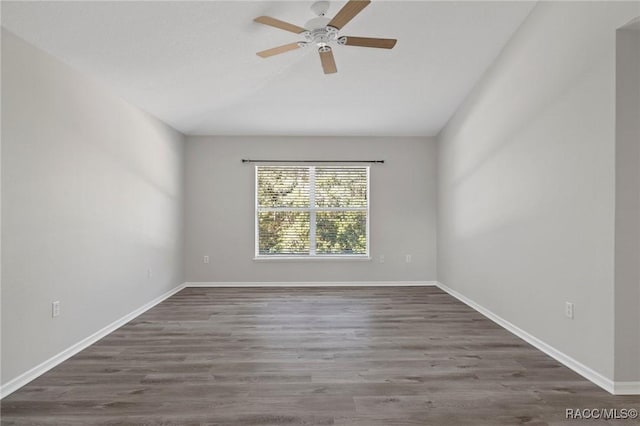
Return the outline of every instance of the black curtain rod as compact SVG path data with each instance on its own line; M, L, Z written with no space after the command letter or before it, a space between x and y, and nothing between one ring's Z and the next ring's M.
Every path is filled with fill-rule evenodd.
M260 159L256 160L248 159L242 159L242 163L365 163L384 164L384 160L266 160Z

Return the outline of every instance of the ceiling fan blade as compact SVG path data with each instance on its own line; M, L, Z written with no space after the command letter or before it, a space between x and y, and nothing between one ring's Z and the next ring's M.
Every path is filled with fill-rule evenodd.
M327 25L339 29L341 29L359 13L370 3L370 0L350 0L345 5Z
M397 41L396 39L373 38L361 37L343 36L337 41L341 44L351 46L367 47L376 48L392 49L395 45Z
M292 32L298 34L306 31L306 29L274 18L266 16L261 16L254 19L254 21L262 24L267 25L284 30Z
M265 58L279 54L294 50L303 46L304 44L301 42L295 42L262 51L256 53L259 57Z
M327 46L319 49L320 58L325 75L326 74L336 73L337 69L334 57L331 48Z

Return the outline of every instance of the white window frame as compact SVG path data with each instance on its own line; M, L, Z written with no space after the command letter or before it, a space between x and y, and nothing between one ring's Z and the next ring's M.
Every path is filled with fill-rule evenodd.
M292 260L296 261L307 260L315 261L322 260L336 260L371 261L370 250L370 166L355 165L331 166L334 167L361 167L366 169L366 186L367 190L366 197L367 205L364 207L341 208L321 207L315 207L315 173L316 167L324 167L320 164L311 166L302 164L296 165L284 165L273 164L271 165L256 165L254 172L254 236L255 240L254 255L254 260L260 261L265 260L277 260L283 261ZM277 212L279 211L290 211L309 212L309 255L280 255L276 254L262 255L259 252L259 212ZM366 253L362 254L316 254L316 213L320 211L322 212L329 211L366 211ZM258 171L259 167L268 167L270 166L299 168L304 167L309 168L309 180L310 204L309 208L291 208L287 207L265 208L259 208L258 201Z

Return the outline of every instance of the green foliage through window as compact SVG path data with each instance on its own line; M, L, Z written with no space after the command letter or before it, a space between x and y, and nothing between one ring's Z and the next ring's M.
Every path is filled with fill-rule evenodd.
M368 254L368 167L329 167L313 166L309 167L267 166L256 166L257 186L256 200L257 204L256 218L258 255L305 256L340 255L353 255L362 256Z

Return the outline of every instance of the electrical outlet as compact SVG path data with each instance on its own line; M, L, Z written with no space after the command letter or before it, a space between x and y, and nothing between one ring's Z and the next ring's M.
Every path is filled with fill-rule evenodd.
M566 302L565 305L565 316L570 319L573 319L574 317L574 304L570 302Z
M208 264L210 263L210 257L208 255L204 255L206 256L203 256L203 263Z
M152 275L152 271L151 268L148 268L147 271L147 278L150 279L151 279Z
M52 303L52 317L58 317L60 314L60 303L59 301L55 301L53 302Z
M405 257L405 262L407 263L411 263L412 261L412 256L411 254L407 254Z
M383 255L379 255L379 263L385 263L385 256Z

